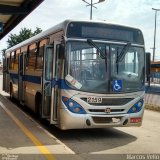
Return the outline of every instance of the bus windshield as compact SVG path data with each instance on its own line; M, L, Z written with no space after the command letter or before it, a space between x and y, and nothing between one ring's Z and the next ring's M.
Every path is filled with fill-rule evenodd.
M94 42L97 47L96 48L86 42L78 41L67 41L67 47L66 62L67 66L65 69L65 78L66 82L70 87L74 89L79 90L86 92L99 93L105 94L106 93L114 93L115 91L113 88L113 81L118 80L122 81L122 87L121 92L131 92L144 89L144 50L143 48L130 46L127 51L123 54L123 58L121 58L121 61L117 61L117 60L123 49L125 45ZM99 55L101 55L97 49L95 49L98 47L101 52L105 53L105 57Z

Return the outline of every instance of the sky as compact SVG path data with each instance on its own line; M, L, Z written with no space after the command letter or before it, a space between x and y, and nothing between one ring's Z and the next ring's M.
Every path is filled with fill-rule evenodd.
M97 9L93 9L93 20L97 20L113 23L135 27L141 29L144 35L145 44L146 52L153 52L154 27L155 19L155 11L151 10L154 8L160 9L160 0L106 0L96 5ZM33 31L37 28L35 27L40 27L43 31L67 19L84 20L82 19L89 20L90 16L90 7L86 7L86 3L81 0L44 0L40 5L17 26L7 35L0 41L0 51L8 46L6 42L10 33L14 34L18 34L21 28L27 27ZM157 14L157 22L156 45L156 50L155 59L160 60L160 10ZM99 0L93 0L93 2L97 2ZM85 0L89 2L91 0Z

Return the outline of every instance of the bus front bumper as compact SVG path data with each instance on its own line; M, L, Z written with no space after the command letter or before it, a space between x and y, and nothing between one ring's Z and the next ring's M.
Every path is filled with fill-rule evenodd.
M59 127L63 130L71 129L75 129L94 128L102 128L113 127L117 127L136 126L140 126L142 125L142 121L144 110L144 108L143 107L141 111L137 113L127 114L112 114L104 115L86 114L76 114L72 113L66 109L61 109L60 112L60 120Z

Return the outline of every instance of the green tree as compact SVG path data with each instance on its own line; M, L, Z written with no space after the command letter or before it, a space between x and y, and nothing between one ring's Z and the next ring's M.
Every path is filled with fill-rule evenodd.
M21 28L20 32L18 33L20 34L10 34L8 39L7 42L7 48L9 48L17 44L18 44L23 41L40 33L41 31L42 33L42 29L37 27L35 31L31 32L33 31L30 29L25 28Z

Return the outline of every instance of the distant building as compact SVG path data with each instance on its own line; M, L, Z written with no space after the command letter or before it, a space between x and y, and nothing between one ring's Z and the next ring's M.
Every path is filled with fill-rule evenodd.
M156 62L151 62L151 73L160 72L160 61L154 61Z

